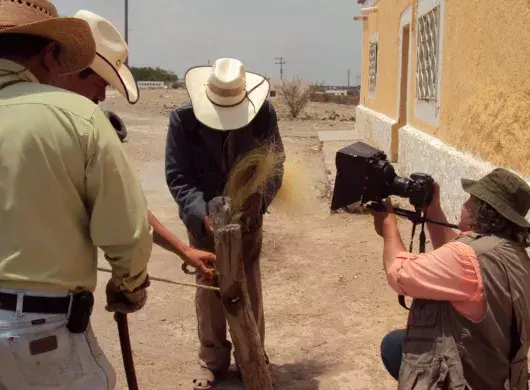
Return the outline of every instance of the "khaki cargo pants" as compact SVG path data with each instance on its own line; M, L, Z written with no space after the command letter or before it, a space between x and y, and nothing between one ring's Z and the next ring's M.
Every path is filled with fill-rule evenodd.
M195 300L198 325L198 334L200 343L199 356L199 365L213 372L217 376L223 376L227 373L230 366L232 345L227 339L227 325L221 299L216 292L198 288ZM258 327L262 346L264 346L265 332L265 325L263 307L260 267L260 256L262 244L262 217L252 225L242 231L243 248L242 249L251 308ZM214 243L210 237L198 242L188 230L190 245L195 248L215 252ZM196 277L197 284L213 285L213 282L205 279L199 272Z

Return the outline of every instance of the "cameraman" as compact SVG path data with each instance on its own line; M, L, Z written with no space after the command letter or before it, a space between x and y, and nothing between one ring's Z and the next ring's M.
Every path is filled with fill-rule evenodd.
M462 179L462 187L470 196L462 207L458 234L451 229L433 224L427 224L434 250L423 254L413 254L406 251L401 238L391 203L387 200L387 212L372 212L376 231L384 240L384 266L389 284L398 294L410 296L413 300L409 314L406 330L396 330L386 335L381 344L382 360L389 373L399 381L399 389L426 389L438 385L444 388L469 388L485 390L510 389L527 389L527 355L530 343L530 260L525 249L529 244L528 222L525 217L530 208L530 187L523 179L499 167L477 181ZM434 197L426 212L431 220L448 222L441 208L439 187L436 183Z

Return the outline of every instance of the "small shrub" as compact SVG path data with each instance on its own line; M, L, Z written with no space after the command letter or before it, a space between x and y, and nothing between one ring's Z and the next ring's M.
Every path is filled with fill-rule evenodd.
M290 114L293 118L297 118L301 111L306 107L310 100L310 88L304 85L300 77L294 78L296 79L282 81L278 88L278 93L281 100L287 105Z

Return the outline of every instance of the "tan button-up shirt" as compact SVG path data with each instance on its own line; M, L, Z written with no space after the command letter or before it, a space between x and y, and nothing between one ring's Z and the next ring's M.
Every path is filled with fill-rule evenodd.
M114 130L100 108L82 96L40 83L30 72L14 62L0 59L0 288L47 291L95 290L97 269L97 247L102 249L113 270L114 276L121 280L123 288L131 290L143 282L152 246L152 231L147 221L147 204L141 187Z

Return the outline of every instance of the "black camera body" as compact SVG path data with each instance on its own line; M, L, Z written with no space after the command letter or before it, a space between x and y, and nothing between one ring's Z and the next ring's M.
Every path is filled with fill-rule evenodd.
M336 210L358 202L362 204L369 202L380 203L390 195L394 195L409 199L410 204L417 209L425 207L432 201L434 190L434 180L430 175L422 173L414 173L408 178L398 176L384 152L362 142L357 142L338 151L336 155L336 165L337 171L331 205L331 210Z

